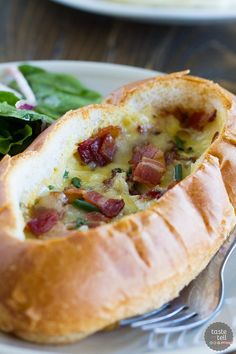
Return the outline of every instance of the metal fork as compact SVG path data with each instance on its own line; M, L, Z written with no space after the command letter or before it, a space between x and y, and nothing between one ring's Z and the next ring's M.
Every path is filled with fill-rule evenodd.
M143 330L161 334L173 333L192 329L201 325L212 319L222 306L224 298L224 278L223 278L225 266L231 254L236 246L235 232L232 232L230 236L200 275L181 291L179 297L161 307L153 311L140 316L136 316L131 318L125 319L120 322L120 326L129 326Z

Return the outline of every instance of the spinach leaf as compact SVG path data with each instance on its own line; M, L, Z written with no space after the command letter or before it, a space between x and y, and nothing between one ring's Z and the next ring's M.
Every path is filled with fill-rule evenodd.
M41 128L42 122L49 124L53 123L53 119L49 117L30 110L23 110L17 109L13 106L5 102L0 102L0 158L6 154L14 155L18 153L23 151L34 139L41 132ZM13 96L8 102L13 102ZM3 97L2 93L0 91L0 97Z
M17 109L13 106L9 104L6 102L0 102L0 117L8 117L20 119L26 121L36 121L38 120L49 124L53 123L53 119L45 115L41 114L38 113L31 110L25 110Z
M0 154L4 155L8 153L10 153L10 151L21 151L22 149L22 145L24 148L25 144L25 143L28 139L28 138L32 136L32 128L27 124L25 125L21 128L17 129L13 129L9 125L7 128L5 123L5 129L2 127L1 120L0 121Z
M37 107L33 110L26 110L18 109L14 106L19 99L15 94L10 92L0 91L0 158L6 154L14 155L24 150L41 132L42 123L46 123L46 126L53 123L57 119L69 110L74 109L93 103L97 103L101 101L101 97L99 93L88 89L81 84L79 80L67 74L60 74L48 72L43 69L25 64L19 66L19 69L25 77L32 89L37 99ZM20 91L17 84L14 80L9 86Z
M4 91L0 91L0 100L1 104L3 102L9 103L7 104L12 105L14 106L19 99L16 95L10 92Z
M101 95L93 90L89 90L81 84L79 80L67 74L60 74L47 72L42 69L28 65L21 65L19 68L29 83L36 97L38 104L35 110L38 112L56 119L71 109L75 109L93 103L97 103L101 102Z
M0 117L0 159L6 154L14 155L21 152L32 143L35 138L40 134L41 130L42 122L40 121L29 121L27 122L23 120L9 117Z
M44 69L34 66L26 64L23 64L19 66L19 68L23 75L27 78L28 75L41 73L47 72Z
M32 85L33 89L36 94L38 104L35 110L39 113L44 114L56 119L64 114L71 109L75 109L91 104L91 100L92 99L80 96L76 96L69 94L57 91L57 92L45 86L43 87L36 87L36 85ZM93 103L98 102L93 99Z

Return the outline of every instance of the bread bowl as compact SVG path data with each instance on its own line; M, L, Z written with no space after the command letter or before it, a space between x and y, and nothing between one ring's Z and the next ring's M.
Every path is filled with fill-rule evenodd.
M235 225L236 186L234 171L236 166L235 147L235 113L234 98L214 83L182 73L178 73L148 80L122 89L110 96L103 105L96 105L69 112L37 138L35 142L23 153L13 158L5 157L0 164L0 329L31 341L45 343L60 343L73 342L104 328L124 318L151 310L176 297L181 289L201 272L224 241ZM188 176L176 183L165 178L165 170L161 175L156 192L161 192L157 201L146 197L148 192L153 191L153 184L145 184L136 195L131 195L110 185L111 179L103 185L107 199L125 200L125 204L114 218L98 220L101 225L94 228L84 225L78 229L51 229L35 235L31 212L38 203L45 208L45 198L52 193L64 193L69 201L75 190L71 191L71 177L80 177L85 187L101 188L101 184L115 167L116 162L125 169L131 164L132 170L131 182L133 187L134 171L142 160L136 165L131 163L136 146L145 145L145 140L158 139L162 136L174 138L180 130L184 130L194 147L197 159L186 172ZM104 128L119 127L113 133L117 148L113 150L111 161L106 161L105 166L99 167L97 161L81 161L78 144L104 136ZM207 113L207 124L197 126L203 116L198 114L194 122L198 129L183 126L176 124L175 115L188 113L192 118L193 112ZM153 114L155 122L161 121L161 129L171 126L171 131L163 131L156 136L153 130ZM124 186L121 171L112 182ZM130 202L134 200L137 211L129 207ZM84 193L84 189L78 188L79 193ZM154 134L155 138L150 138L148 134ZM170 124L164 125L166 118ZM195 134L191 141L191 133Z

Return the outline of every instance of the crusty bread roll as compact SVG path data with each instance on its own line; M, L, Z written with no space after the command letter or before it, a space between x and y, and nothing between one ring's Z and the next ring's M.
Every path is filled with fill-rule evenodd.
M31 341L45 343L62 343L73 342L98 331L122 319L154 309L175 298L182 289L203 270L235 226L236 186L236 126L235 105L233 97L217 85L209 81L178 73L152 79L121 90L112 95L105 104L89 106L68 113L40 135L25 152L15 157L5 157L0 164L0 329ZM63 237L46 240L24 238L24 221L20 205L32 203L49 183L57 184L78 142L89 137L100 128L110 125L121 125L128 113L140 118L151 113L152 109L173 109L180 104L185 110L204 109L216 109L223 128L219 135L196 163L192 173L165 193L162 197L145 210L124 217L114 222L86 231L73 231Z

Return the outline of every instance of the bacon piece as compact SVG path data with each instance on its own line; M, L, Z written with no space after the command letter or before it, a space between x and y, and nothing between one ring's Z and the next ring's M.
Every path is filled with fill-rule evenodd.
M47 232L52 229L55 224L59 221L60 217L58 213L55 209L48 209L41 207L37 208L35 208L34 213L34 217L27 224L27 226L32 233L37 236L38 236Z
M187 123L187 127L190 127L197 130L201 130L205 127L207 123L214 121L216 117L216 110L212 111L214 112L208 113L202 111L196 112L195 112L188 116Z
M96 165L94 166L103 166L107 164L107 162L103 156L100 152L102 146L103 140L102 142L102 138L94 138L91 143L88 147L89 150L91 155L90 159L88 163L92 163Z
M171 115L173 116L182 123L184 124L188 116L186 112L184 112L182 108L177 106L178 107L172 108L174 109L169 109L165 108L160 110L159 114L163 117L165 118L167 116Z
M150 158L148 159L160 160L164 162L164 155L162 151L163 150L158 149L155 145L151 144L145 144L147 145L137 146L135 147L133 151L133 155L131 160L128 162L135 167L137 166L139 162L141 162L143 157Z
M99 212L88 212L86 216L86 221L88 222L88 226L91 228L93 228L102 225L104 223L108 223L110 221L109 218L108 218L101 213Z
M132 180L137 182L146 184L152 186L159 184L162 176L165 171L165 163L164 154L162 150L158 149L155 145L151 144L147 144L135 147L133 153L132 159L128 162L133 166Z
M115 145L115 141L111 134L108 133L105 137L101 146L100 152L103 157L106 161L111 162L115 153L117 149L117 146Z
M64 189L64 193L68 199L68 202L71 203L72 203L77 199L82 197L82 193L81 189L73 187L68 187Z
M94 139L90 138L89 138L78 145L78 152L82 161L86 164L88 164L92 162L94 157L93 156L91 149L91 145L94 141Z
M70 203L72 203L77 199L82 198L89 203L99 208L101 212L101 213L110 218L117 216L122 209L123 209L125 204L123 200L124 199L116 199L108 198L99 193L95 191L86 190L70 187L72 188L65 188L64 192L68 199Z
M84 200L98 207L102 213L103 214L109 218L112 218L118 215L123 208L124 208L125 204L123 199L116 199L108 198L99 193L95 191L83 191L83 196Z
M185 111L180 107L176 107L175 109L171 110L162 110L162 115L174 115L176 119L178 119L183 126L187 128L192 128L200 131L204 128L206 124L215 120L217 111L215 110L209 113L210 112L207 113L203 111L199 111L191 113Z
M165 171L165 166L161 163L158 161L149 158L143 157L142 160L137 166L133 172L133 180L140 183L146 184L150 186L154 186L160 183L161 178L163 174Z
M121 131L121 128L119 126L115 126L109 125L111 126L108 126L99 130L97 134L94 134L96 135L92 137L103 137L107 135L108 134L112 134L110 135L114 138L117 138L119 135Z
M143 194L142 195L141 197L143 198L156 199L157 199L157 200L161 198L164 193L164 191L162 190L151 190Z
M115 153L117 148L115 141L120 132L120 128L116 126L117 127L111 126L102 129L95 135L79 144L78 147L78 152L82 161L86 164L94 163L97 166L103 167L111 162Z

